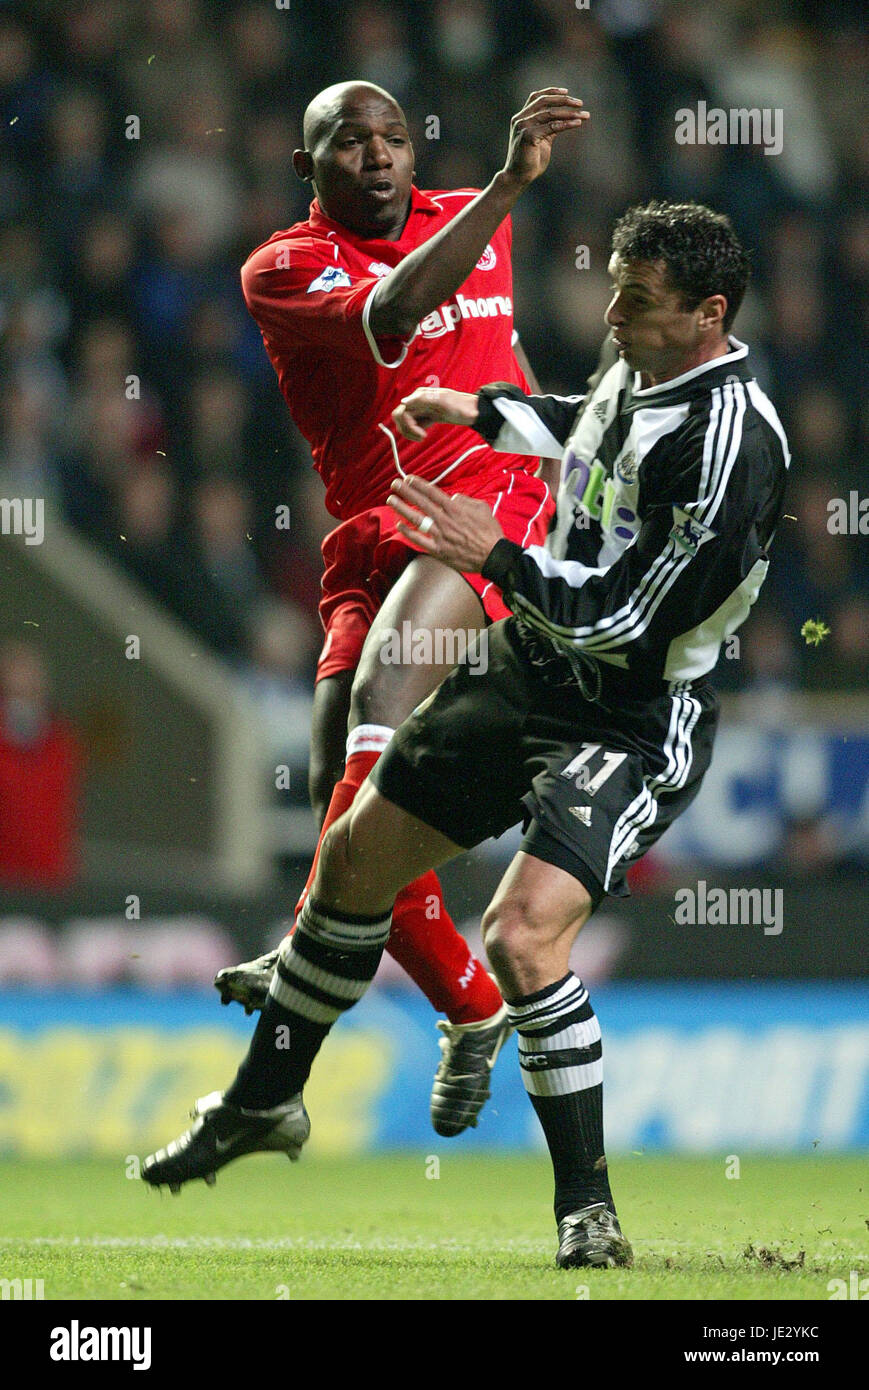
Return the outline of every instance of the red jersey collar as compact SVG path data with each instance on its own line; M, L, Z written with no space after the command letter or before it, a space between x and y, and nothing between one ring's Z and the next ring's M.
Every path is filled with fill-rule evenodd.
M326 216L323 212L316 197L310 205L309 222L312 228L337 232L345 239L349 239L363 246L378 244L399 246L408 236L414 216L418 213L425 214L436 214L443 211L428 195L412 184L410 211L401 237L396 240L385 240L381 238L359 236L343 224Z

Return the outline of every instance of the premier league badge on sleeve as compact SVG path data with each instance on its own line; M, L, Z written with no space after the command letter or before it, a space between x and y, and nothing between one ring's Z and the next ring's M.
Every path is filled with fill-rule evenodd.
M318 291L328 292L337 287L345 287L350 286L352 282L348 273L340 267L333 266L327 268L316 278L310 283L306 292L310 293Z
M683 509L673 504L673 512L674 524L669 536L683 551L692 556L696 554L700 546L705 542L715 537L717 533L711 528L698 521L690 514Z

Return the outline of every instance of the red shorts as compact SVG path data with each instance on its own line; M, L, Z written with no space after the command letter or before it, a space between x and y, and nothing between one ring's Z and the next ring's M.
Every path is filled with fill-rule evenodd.
M370 509L340 525L325 538L321 547L325 566L319 610L326 636L317 667L316 681L357 667L370 626L388 591L414 556L422 553L397 531L397 515L387 506ZM533 474L503 471L473 481L454 491L487 501L507 537L525 546L544 543L555 502L547 485ZM462 575L479 596L489 622L510 615L497 586L479 576L466 573Z

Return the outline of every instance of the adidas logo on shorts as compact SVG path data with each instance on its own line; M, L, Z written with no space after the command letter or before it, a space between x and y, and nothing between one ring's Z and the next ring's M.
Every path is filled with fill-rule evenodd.
M571 814L587 827L590 827L591 822L592 810L590 806L573 806L568 808Z

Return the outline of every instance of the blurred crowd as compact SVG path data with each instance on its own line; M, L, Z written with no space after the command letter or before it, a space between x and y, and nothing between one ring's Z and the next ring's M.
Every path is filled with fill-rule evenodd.
M0 4L0 484L4 495L50 497L70 523L231 663L268 688L307 689L318 645L319 542L330 524L306 444L293 427L239 286L238 269L253 246L307 214L310 191L290 170L306 102L322 86L354 75L383 84L405 105L415 137L417 181L423 187L483 186L505 151L509 118L533 88L557 83L582 96L594 117L580 141L559 143L550 171L518 206L514 221L517 327L544 389L575 391L596 363L608 295L607 246L613 220L627 205L655 196L703 200L728 213L754 255L754 282L737 326L790 434L794 459L791 492L764 598L719 673L725 688L865 687L869 653L869 591L865 537L830 532L828 503L867 492L859 468L866 427L860 372L869 264L869 131L864 118L866 59L857 4L729 0L593 0L586 10L567 0L362 0L350 6L318 0L30 0ZM703 100L711 106L766 106L783 111L784 147L775 157L756 147L676 144L675 111ZM831 629L822 647L807 647L799 628L817 617ZM289 505L290 526L275 526L276 508ZM577 247L589 247L590 269L578 269Z

